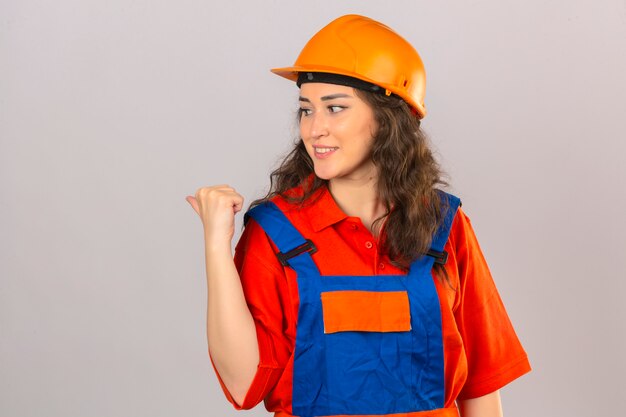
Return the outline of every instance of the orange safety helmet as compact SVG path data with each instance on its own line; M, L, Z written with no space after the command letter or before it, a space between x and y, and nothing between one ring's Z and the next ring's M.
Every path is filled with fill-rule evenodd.
M387 95L396 94L406 101L416 112L420 119L427 115L424 104L425 88L425 72L422 60L416 50L403 38L387 26L369 18L357 15L345 15L334 20L314 35L303 48L294 65L290 67L271 69L273 73L294 81L298 80L299 73L303 72L336 74L355 78L384 88Z

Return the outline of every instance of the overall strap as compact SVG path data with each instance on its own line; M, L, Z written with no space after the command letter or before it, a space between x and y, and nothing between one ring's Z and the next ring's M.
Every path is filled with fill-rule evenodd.
M272 202L266 202L253 208L246 213L243 220L246 224L249 217L253 218L262 228L276 246L280 252L276 255L283 266L290 266L298 271L297 265L303 262L309 265L309 261L302 261L298 262L294 259L300 255L309 253L303 257L311 259L309 255L315 253L317 249L311 240L305 239L287 218L281 210Z
M445 245L449 237L451 226L457 211L461 204L460 199L454 195L439 191L442 196L442 199L447 199L448 205L448 210L446 211L446 215L443 222L440 226L435 235L431 244L431 248L428 252L427 255L435 258L435 262L445 266L448 255L444 250Z

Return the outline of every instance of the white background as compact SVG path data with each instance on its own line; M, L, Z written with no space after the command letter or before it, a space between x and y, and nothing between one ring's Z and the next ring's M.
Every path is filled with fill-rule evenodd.
M433 1L292 1L0 0L0 416L232 416L237 414L224 399L208 359L205 335L206 290L201 223L183 198L203 185L231 183L251 201L266 190L269 171L293 141L297 89L294 84L271 74L269 68L292 64L305 42L326 23L345 13L359 13L386 23L408 39L422 55L428 74L426 129L451 180L450 191L460 196L472 221L510 315L535 370L502 390L506 416L605 416L619 414L626 386L625 333L626 183L624 118L626 111L626 1L621 0ZM245 415L266 415L262 405Z

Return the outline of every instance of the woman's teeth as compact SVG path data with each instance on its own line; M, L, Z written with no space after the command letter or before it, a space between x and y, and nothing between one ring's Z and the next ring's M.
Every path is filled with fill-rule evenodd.
M330 152L335 150L339 148L333 147L328 147L326 148L315 148L315 151L318 153L322 154Z

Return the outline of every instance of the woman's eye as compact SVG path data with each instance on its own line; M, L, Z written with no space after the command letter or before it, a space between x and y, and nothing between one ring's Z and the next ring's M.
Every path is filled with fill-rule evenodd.
M328 109L329 109L331 113L336 113L341 111L346 108L344 106L332 105L334 106L329 106Z
M311 109L305 108L300 108L299 110L300 116L307 116L311 114Z

